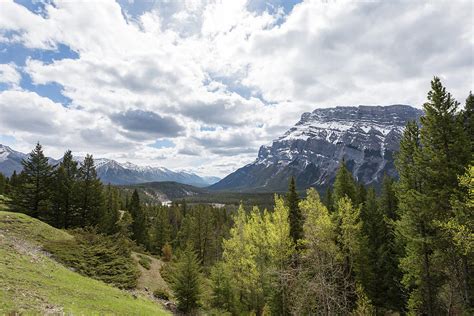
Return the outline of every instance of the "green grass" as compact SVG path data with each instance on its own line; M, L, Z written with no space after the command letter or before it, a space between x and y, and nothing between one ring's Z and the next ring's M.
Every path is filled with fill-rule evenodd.
M23 214L0 211L0 315L15 312L30 314L61 313L83 315L164 315L168 314L156 303L141 295L135 298L128 292L117 289L104 283L81 275L72 271L55 261L41 250L42 243L53 240L61 240L74 238L65 232L54 228L40 221L31 218Z

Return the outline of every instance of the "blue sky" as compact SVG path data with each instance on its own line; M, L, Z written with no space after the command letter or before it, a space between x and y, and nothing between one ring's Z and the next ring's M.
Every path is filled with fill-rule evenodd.
M90 1L19 1L3 0L0 12L0 142L27 152L39 140L49 155L58 157L68 148L79 154L92 153L96 156L175 169L191 169L205 175L224 175L255 159L259 147L280 136L299 119L302 113L320 107L343 105L404 103L420 107L425 99L431 77L438 75L461 102L473 88L473 26L471 1L331 1L255 0L215 1L211 0L147 1L114 0Z

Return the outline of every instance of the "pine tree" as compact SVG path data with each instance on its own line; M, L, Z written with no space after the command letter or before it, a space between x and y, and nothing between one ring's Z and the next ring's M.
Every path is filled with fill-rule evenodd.
M21 186L20 184L14 195L14 200L16 205L21 210L30 214L36 218L46 218L49 211L51 191L52 168L48 162L48 158L44 156L42 147L38 142L35 148L22 162L23 168Z
M347 168L344 160L342 160L339 167L336 177L333 190L333 198L334 206L336 206L339 200L346 196L351 199L352 203L358 203L358 199L357 194L356 185L352 175Z
M84 227L98 224L98 220L102 217L103 204L102 185L97 175L93 158L90 154L86 156L78 171L79 182L78 183L78 196L79 226Z
M296 188L295 178L293 176L290 181L289 188L287 195L287 203L289 210L290 234L296 246L298 240L303 239L303 218L301 212L299 208L299 197Z
M178 302L178 309L185 313L189 313L195 310L200 306L199 301L202 291L201 286L202 282L201 269L196 255L193 251L191 246L188 246L180 255L177 261L173 266L171 286Z

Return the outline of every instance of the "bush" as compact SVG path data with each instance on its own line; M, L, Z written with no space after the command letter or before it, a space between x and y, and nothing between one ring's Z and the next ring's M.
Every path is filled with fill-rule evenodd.
M124 288L128 289L136 287L139 274L137 267L134 261L130 256L131 252L126 243L111 237L97 234L93 231L75 230L71 232L75 238L71 240L52 241L44 245L44 249L52 254L56 260L65 265L72 268L79 273L104 282L112 284L120 288Z
M168 262L172 259L172 248L170 244L168 243L167 243L163 246L162 250L163 256L163 261Z
M139 259L139 261L138 261L141 266L148 270L150 270L151 266L151 259L147 256L142 255L138 255Z
M163 289L156 289L153 293L154 297L155 297L159 299L165 300L169 300L170 296L170 295L167 290Z

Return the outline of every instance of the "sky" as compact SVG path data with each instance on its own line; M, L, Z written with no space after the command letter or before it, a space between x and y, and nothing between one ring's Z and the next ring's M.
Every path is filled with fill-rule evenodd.
M20 1L0 0L0 143L28 153L39 140L48 156L59 158L67 148L79 155L86 153L141 165L162 166L172 169L193 171L201 175L223 176L254 160L261 145L270 143L298 121L302 113L323 107L341 106L407 104L419 107L425 102L432 77L438 75L456 99L463 103L470 90L474 90L474 10L472 1L454 0L337 1L257 0L202 1L198 0L40 1Z

